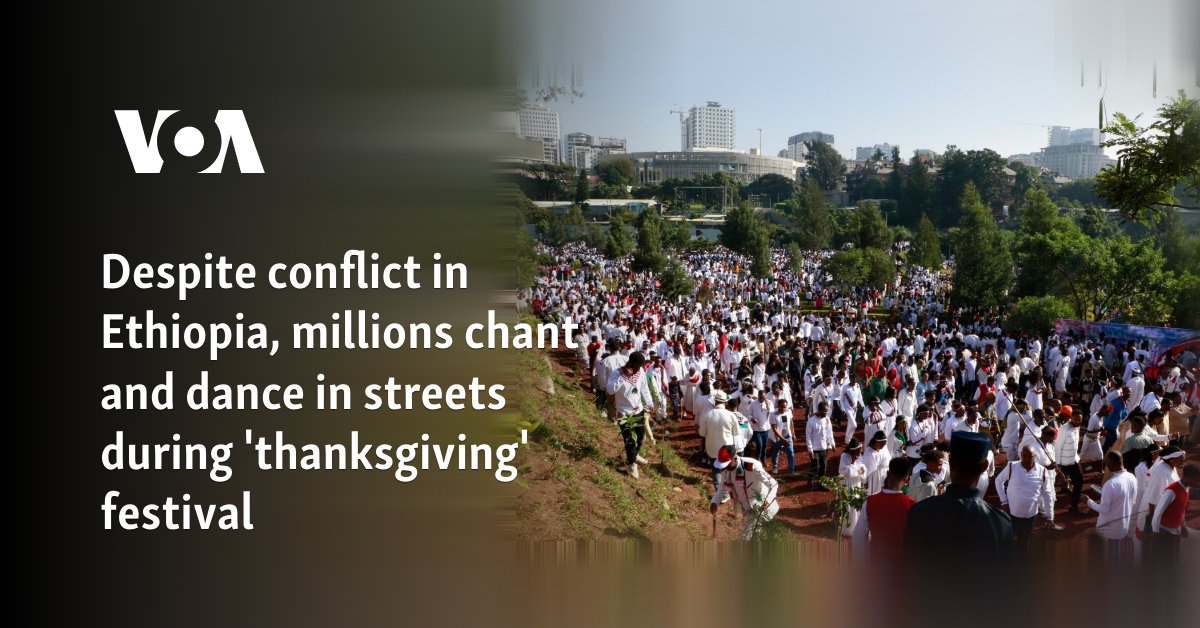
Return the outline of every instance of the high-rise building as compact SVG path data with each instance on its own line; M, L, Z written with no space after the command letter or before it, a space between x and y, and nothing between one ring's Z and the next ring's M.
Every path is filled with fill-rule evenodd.
M580 132L566 134L566 144L565 142L566 151L575 146L590 146L595 144L595 140L594 137L588 134Z
M1048 129L1048 146L1040 153L1040 165L1063 176L1073 179L1094 177L1107 162L1101 145L1105 138L1099 128L1085 128L1073 129L1063 126L1053 126Z
M681 148L685 151L707 148L716 148L728 150L735 150L736 126L734 109L721 107L720 102L708 101L704 107L695 106L690 109L681 126Z
M811 141L820 141L832 146L834 143L834 135L816 131L812 131L794 135L788 138L787 149L779 154L780 157L785 157L797 161L804 161L807 157L809 151L805 143Z
M855 159L861 161L868 160L878 151L883 154L885 160L891 160L893 149L900 147L884 143L866 147L857 147L856 152Z
M1099 128L1083 128L1073 129L1063 126L1051 126L1048 131L1048 146L1063 146L1078 143L1089 143L1095 145L1101 144L1104 138Z
M1068 137L1070 131L1070 127L1062 126L1050 126L1047 131L1048 143L1049 146L1059 146L1069 144Z
M625 138L603 137L598 138L581 132L567 134L564 156L566 164L582 169L591 169L598 161L599 156L611 154L624 154L626 150L626 142Z
M543 145L543 155L546 162L554 164L559 164L561 160L560 141L561 134L558 114L540 105L531 105L530 107L520 110L518 114L518 134L523 137L541 140Z
M1051 171L1072 179L1077 179L1094 177L1105 164L1105 158L1102 147L1095 144L1084 142L1063 145L1049 146L1042 150L1041 165Z

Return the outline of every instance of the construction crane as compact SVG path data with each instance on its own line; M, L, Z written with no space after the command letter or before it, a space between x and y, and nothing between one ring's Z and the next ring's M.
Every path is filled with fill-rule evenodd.
M684 118L685 112L681 110L672 110L668 112L671 114L679 114L679 121L681 125L684 123Z

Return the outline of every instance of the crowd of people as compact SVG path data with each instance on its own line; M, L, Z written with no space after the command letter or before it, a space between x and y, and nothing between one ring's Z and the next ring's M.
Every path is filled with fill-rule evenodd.
M544 319L574 324L578 360L590 374L598 405L623 434L629 475L638 478L642 440L663 426L694 431L702 443L698 455L713 480L712 510L733 499L747 515L742 537L748 539L778 512L783 491L828 491L833 484L820 478L841 478L843 500L862 491L863 506L852 509L841 530L863 557L898 556L902 546L944 545L955 539L991 547L999 554L1026 555L1040 519L1046 535L1062 529L1055 519L1059 484L1068 503L1067 517L1096 517L1097 538L1104 540L1113 560L1169 560L1187 529L1182 517L1190 491L1200 485L1200 467L1186 463L1186 450L1200 441L1198 356L1185 351L1149 365L1149 344L1135 339L1006 333L999 311L957 311L949 306L950 270L897 265L895 277L883 290L836 284L823 268L831 252L809 252L796 262L776 250L770 280L751 277L747 258L722 248L680 256L697 285L692 295L668 299L652 273L632 271L629 260L612 260L578 242L556 249L540 247L544 264L535 286L518 294L519 303ZM994 491L1001 507L984 501ZM1097 480L1085 488L1085 474Z

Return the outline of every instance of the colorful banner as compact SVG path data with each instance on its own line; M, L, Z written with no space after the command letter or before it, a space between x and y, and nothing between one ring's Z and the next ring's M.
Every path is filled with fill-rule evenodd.
M1148 341L1147 351L1150 355L1146 370L1147 377L1157 377L1157 371L1168 350L1176 357L1184 350L1188 349L1195 352L1200 341L1200 330L1191 329L1144 326L1105 322L1093 322L1065 319L1055 319L1055 332L1061 337L1073 332L1076 337L1084 337L1095 340L1103 333L1105 338L1113 340L1118 346L1124 346L1131 342L1140 349L1143 341Z

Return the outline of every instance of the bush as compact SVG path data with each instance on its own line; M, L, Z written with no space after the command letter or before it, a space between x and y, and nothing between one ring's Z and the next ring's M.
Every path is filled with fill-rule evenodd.
M1064 300L1051 296L1044 297L1025 297L1017 301L1012 307L1008 317L1002 325L1006 332L1027 332L1039 334L1043 334L1052 329L1056 318L1072 318L1073 308Z

